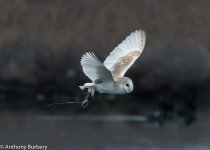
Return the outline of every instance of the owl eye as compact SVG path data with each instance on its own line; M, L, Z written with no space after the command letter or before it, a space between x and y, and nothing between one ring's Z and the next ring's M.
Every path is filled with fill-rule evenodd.
M129 87L129 84L126 84L127 87Z

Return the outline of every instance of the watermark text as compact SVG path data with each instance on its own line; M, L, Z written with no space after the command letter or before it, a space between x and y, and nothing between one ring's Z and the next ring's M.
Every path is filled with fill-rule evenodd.
M39 145L35 144L35 145L30 144L26 145L18 145L14 144L8 145L9 144L1 145L0 143L0 150L47 150L48 147L45 145Z

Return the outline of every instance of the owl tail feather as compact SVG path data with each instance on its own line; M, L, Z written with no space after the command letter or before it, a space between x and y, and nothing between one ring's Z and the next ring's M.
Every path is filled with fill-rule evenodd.
M90 89L94 89L94 83L86 83L82 86L80 86L78 87L82 90L85 90L86 88Z
M84 86L80 86L78 87L82 90L85 90L86 87Z

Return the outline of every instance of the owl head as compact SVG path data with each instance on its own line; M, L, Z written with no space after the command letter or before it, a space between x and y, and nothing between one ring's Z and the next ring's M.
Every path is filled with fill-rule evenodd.
M133 83L131 79L125 77L125 79L123 83L123 89L124 89L126 93L128 93L132 92L134 87L133 88Z

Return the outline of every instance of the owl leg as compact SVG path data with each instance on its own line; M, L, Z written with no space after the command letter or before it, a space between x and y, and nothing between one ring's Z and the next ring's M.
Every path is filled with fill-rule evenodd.
M89 88L84 101L82 102L81 107L83 108L87 107L89 102L89 98L92 98L94 96L95 90Z
M95 90L91 89L88 89L88 92L92 98L94 96Z

